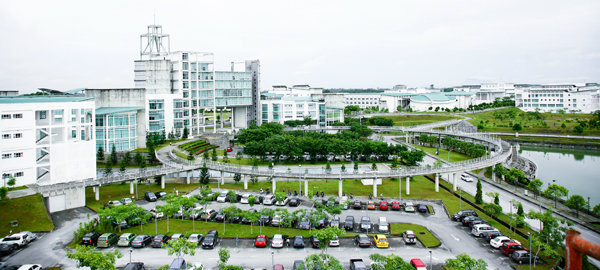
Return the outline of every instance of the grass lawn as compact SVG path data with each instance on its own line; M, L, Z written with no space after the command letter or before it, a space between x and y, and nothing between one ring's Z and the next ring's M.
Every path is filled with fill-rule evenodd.
M391 119L394 122L394 126L411 126L424 124L443 121L451 120L456 119L461 119L462 117L457 116L453 115L441 114L433 114L429 115L411 115L389 116L384 116L383 118Z
M37 194L35 195L7 200L0 200L0 209L4 209L0 213L0 237L3 237L9 234L11 229L13 232L28 231L38 232L43 231L50 231L54 229L54 225L51 220L48 214L41 195ZM14 220L18 220L18 227L11 227L10 222Z
M513 107L499 110L464 115L472 118L469 122L476 126L483 121L484 129L479 131L490 132L514 132L511 127L515 123L520 123L523 128L519 133L537 133L560 134L583 135L600 135L600 130L591 130L587 127L582 134L577 134L573 132L573 128L578 125L577 120L588 120L592 118L591 114L577 114L567 113L563 114L557 113L540 113L543 119L538 120L517 108ZM497 118L496 115L501 115L505 118ZM564 122L565 128L561 127Z
M119 200L125 197L134 197L136 194L130 195L129 192L130 185L127 183L119 184L108 185L100 187L100 200L96 201L94 195L94 193L91 187L86 188L86 206L97 212L102 208L104 204L111 200ZM182 183L165 183L165 188L163 191L170 193L177 189L181 195L198 187L199 187L197 183L188 184ZM138 191L138 198L143 200L144 192L149 191L156 192L161 190L159 185L153 184L155 183L147 184L142 183L137 185Z
M460 153L452 151L449 152L448 150L440 147L438 157L442 159L450 162L454 162L466 160L471 159L471 157L467 155ZM435 155L436 153L436 148L434 147L430 147L419 145L413 145L414 147L422 150L430 154Z
M590 139L568 138L564 138L542 137L534 137L520 136L518 137L501 135L503 136L498 136L502 139L505 140L523 142L541 142L561 144L572 144L591 145L595 145L600 146L600 140Z
M407 230L411 230L415 232L418 240L427 248L438 247L441 243L426 227L419 225L415 224L401 223L390 223L390 233L394 235L400 235Z

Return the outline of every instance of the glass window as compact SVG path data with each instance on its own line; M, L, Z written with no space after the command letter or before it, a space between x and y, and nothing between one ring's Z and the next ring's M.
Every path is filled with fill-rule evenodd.
M77 134L77 131L76 130L72 130L72 138L76 138Z
M14 177L21 177L25 174L22 172L19 172L15 173Z
M13 154L11 154L7 153L9 154L2 154L2 159L7 159L11 158L11 155Z
M21 114L13 114L13 118L18 119L20 119L24 116Z
M11 115L9 114L2 114L2 119L11 119Z
M10 134L3 134L2 137L4 139L10 139L11 138Z
M23 152L16 152L18 153L14 153L14 157L17 158L19 158L23 156Z
M189 69L188 64L187 62L183 62L182 65L182 69L184 70L188 70Z

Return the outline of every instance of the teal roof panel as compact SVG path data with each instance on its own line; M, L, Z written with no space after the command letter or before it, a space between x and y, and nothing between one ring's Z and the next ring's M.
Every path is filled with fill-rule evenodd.
M142 107L102 107L95 110L95 112L96 115L102 115L119 113L137 111L145 109Z
M49 96L28 96L6 97L0 97L0 104L8 104L29 103L44 103L67 102L77 102L93 100L93 97L75 96L62 96L53 95Z

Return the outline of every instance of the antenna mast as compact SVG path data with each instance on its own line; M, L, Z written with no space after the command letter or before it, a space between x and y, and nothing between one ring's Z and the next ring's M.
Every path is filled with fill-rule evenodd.
M163 34L162 27L163 26L154 24L147 26L147 33L140 35L140 59L145 55L152 57L153 56L157 56L164 55L170 52L170 38L168 34ZM144 43L147 45L142 49ZM166 42L166 48L164 43L162 42Z

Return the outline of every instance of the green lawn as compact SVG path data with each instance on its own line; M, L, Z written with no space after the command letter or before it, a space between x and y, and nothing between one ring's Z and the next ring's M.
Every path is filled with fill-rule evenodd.
M501 135L503 136L498 136L502 139L505 140L523 142L544 142L548 143L567 144L572 144L593 145L600 146L600 140L591 139L569 138L564 138L542 137L536 137L518 136L520 137Z
M54 225L51 220L48 214L41 195L37 194L35 195L7 200L0 200L0 227L0 237L3 237L9 234L11 229L13 232L28 231L38 232L43 231L47 232L54 229ZM18 227L12 227L10 222L14 220L18 221Z
M453 151L450 151L450 152L446 149L440 147L438 157L442 159L447 161L454 162L466 160L471 159L471 157L467 155ZM435 147L431 147L419 145L413 145L413 146L426 152L430 154L435 155L436 153L436 149Z
M463 118L458 116L453 115L441 114L431 114L429 115L411 115L389 116L383 116L383 118L391 119L394 123L394 126L410 126L426 124L430 123L450 120Z
M401 223L390 223L390 233L393 235L400 235L404 232L408 230L414 231L418 239L424 246L428 248L437 247L441 245L441 243L426 227L419 225L415 224Z
M499 110L464 115L472 118L469 122L476 126L483 121L484 129L479 131L492 132L513 132L512 125L519 122L523 128L519 133L535 133L558 134L568 134L575 135L573 128L578 125L577 120L588 120L592 118L591 114L577 114L567 113L563 114L557 113L540 113L543 119L538 120L517 108L513 107ZM600 130L589 130L587 127L583 133L578 135L600 135ZM497 118L496 115L501 115L505 118ZM564 122L565 128L561 127Z
M130 186L128 182L123 184L118 184L108 185L100 187L100 200L96 201L94 195L94 193L91 187L86 188L86 206L97 212L102 208L104 204L111 200L119 200L125 197L134 197L135 194L131 195L129 192ZM164 191L168 193L172 193L174 189L179 191L180 195L186 193L200 186L196 183L187 184L181 183L166 183ZM143 199L144 193L148 191L156 192L161 190L160 185L139 183L137 186L138 190L138 198Z

